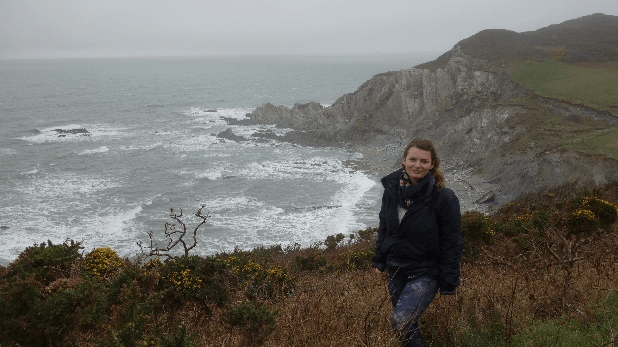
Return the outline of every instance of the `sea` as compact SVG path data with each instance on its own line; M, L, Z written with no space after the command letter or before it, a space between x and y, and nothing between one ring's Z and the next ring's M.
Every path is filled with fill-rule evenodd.
M201 220L193 215L200 208L211 217L197 231L197 245L189 253L203 256L264 246L315 245L330 235L350 233L377 225L381 187L375 173L355 170L345 165L348 161L361 158L361 154L341 148L312 147L251 136L258 132L271 131L282 135L291 130L270 125L232 125L230 119L242 120L256 108L268 102L286 106L314 101L327 106L344 94L353 92L375 74L406 69L436 57L428 54L377 54L357 56L245 56L13 60L0 61L0 264L6 265L15 260L26 247L50 241L55 244L71 240L81 242L85 253L99 247L110 247L123 257L133 258L141 252L138 242L147 245L151 239L162 248L167 244L164 224L170 221L170 208L181 214L190 235ZM229 129L244 140L234 141L216 136Z

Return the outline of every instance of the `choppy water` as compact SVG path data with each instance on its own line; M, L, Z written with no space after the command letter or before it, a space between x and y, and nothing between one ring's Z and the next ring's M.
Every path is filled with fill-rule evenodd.
M146 241L149 229L160 236L170 208L181 209L189 216L203 205L212 217L201 233L195 253L203 255L264 245L297 243L307 245L337 233L347 233L376 225L380 189L372 173L351 170L342 163L360 155L340 149L306 147L251 137L258 131L286 132L271 126L244 126L227 124L226 118L245 119L245 114L266 102L290 106L298 102L316 101L326 105L356 88L377 73L411 67L430 58L421 56L376 56L372 57L237 57L0 61L0 227L0 263L9 263L27 246L49 240L55 243L68 239L82 241L87 250L108 245L125 257L137 254L136 240ZM215 135L229 128L247 141L224 140ZM188 219L190 226L196 225L197 219Z

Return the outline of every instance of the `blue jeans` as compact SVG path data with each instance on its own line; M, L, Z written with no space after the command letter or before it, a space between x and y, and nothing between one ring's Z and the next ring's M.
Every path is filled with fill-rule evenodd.
M438 281L425 277L409 280L407 276L399 274L387 269L388 281L387 285L393 306L393 311L391 317L391 323L395 332L404 347L422 347L422 342L418 327L418 321L421 315L427 308L434 298L438 290Z

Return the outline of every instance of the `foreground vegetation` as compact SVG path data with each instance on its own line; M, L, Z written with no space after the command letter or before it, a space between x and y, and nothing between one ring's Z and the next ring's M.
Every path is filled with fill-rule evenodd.
M43 243L29 247L9 266L0 268L0 346L370 346L397 346L389 323L390 305L384 283L376 276L371 265L375 229L368 229L351 236L332 235L319 245L303 248L297 246L261 248L202 257L192 256L152 258L133 261L119 258L111 248L99 248L85 253L79 243L70 241L60 244ZM613 346L618 343L618 236L617 224L618 183L583 191L567 186L529 196L504 206L491 217L472 211L464 213L462 230L466 243L462 272L462 283L455 297L437 297L421 320L421 326L427 346Z

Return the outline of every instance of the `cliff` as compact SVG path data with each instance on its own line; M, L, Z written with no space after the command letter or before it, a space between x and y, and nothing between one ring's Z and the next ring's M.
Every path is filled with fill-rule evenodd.
M299 131L288 134L288 139L316 145L344 145L363 152L364 158L360 167L383 174L397 167L400 162L400 151L411 138L419 136L429 138L436 143L452 185L469 208L479 208L474 202L492 201L496 206L541 188L569 182L605 183L618 180L618 163L615 159L594 157L537 141L529 135L535 123L530 122L531 102L538 108L562 117L591 118L615 124L618 120L613 114L584 106L538 96L511 80L503 54L498 54L494 60L483 59L488 56L485 50L474 50L479 37L473 37L462 41L451 50L433 62L410 69L376 75L352 93L344 95L328 108L316 103L298 104L291 108L269 104L263 105L250 114L251 121L262 123L273 123ZM519 46L517 57L525 56L523 46L530 34L519 36L514 33L507 33ZM611 56L613 44L609 42L610 49L597 50L597 58ZM530 55L539 55L538 49L530 49ZM488 35L487 30L476 35L482 38ZM612 23L618 23L615 17L601 15L610 18ZM446 61L439 68L434 67L441 61ZM566 29L573 26L573 22L567 22ZM554 35L561 30L552 27ZM614 28L608 24L603 27Z

